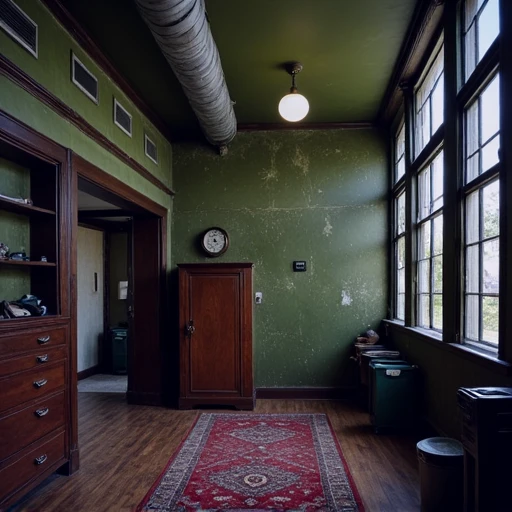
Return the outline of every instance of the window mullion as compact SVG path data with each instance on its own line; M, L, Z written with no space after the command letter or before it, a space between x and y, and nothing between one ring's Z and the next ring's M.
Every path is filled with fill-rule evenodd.
M444 341L452 343L460 339L461 325L461 310L462 280L463 275L461 269L461 202L458 192L461 183L462 165L460 136L462 131L460 121L457 99L457 93L462 80L461 72L462 66L461 55L458 51L460 37L459 14L458 2L446 2L444 14L444 130L444 155L443 202L443 252L442 256L443 276L443 297L442 306L443 316L442 327Z
M512 237L510 233L512 229L512 111L512 59L510 59L510 48L512 48L512 2L503 0L500 3L501 40L500 57L500 102L501 122L500 137L501 159L500 186L500 292L499 306L500 318L499 330L500 340L498 355L502 359L512 363L512 315L506 313L512 309L512 272L506 260L512 258Z
M404 94L405 130L405 166L406 170L405 179L406 205L405 234L405 308L404 318L406 327L415 325L416 267L416 235L415 231L416 221L416 177L411 171L411 166L415 149L414 146L415 133L414 114L414 90L411 84L405 83L401 86Z

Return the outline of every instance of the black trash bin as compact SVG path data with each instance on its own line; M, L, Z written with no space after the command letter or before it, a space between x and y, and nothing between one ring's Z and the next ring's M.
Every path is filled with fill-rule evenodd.
M115 328L111 330L112 361L112 370L114 374L127 374L127 342L128 330L125 328Z
M417 442L417 453L419 461L421 508L421 512L461 512L463 508L463 461L464 455L462 443L454 439L442 437L433 437Z

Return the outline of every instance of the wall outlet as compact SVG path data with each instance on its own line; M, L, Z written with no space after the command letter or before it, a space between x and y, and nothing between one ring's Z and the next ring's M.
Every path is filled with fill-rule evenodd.
M257 304L261 304L262 302L262 292L256 292L255 295L255 303Z

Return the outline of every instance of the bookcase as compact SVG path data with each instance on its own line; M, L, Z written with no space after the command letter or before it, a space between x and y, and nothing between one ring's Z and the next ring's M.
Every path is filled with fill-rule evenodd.
M0 319L0 511L6 508L56 470L69 474L77 468L76 391L73 384L76 379L71 348L70 284L71 280L71 195L68 151L0 111L0 241L7 245L10 253L26 252L27 260L0 259L0 300L15 301L28 294L37 296L46 309L45 315Z
M17 300L24 294L33 294L42 300L48 315L59 315L58 271L59 263L58 245L59 235L59 196L58 167L9 146L4 140L0 144L0 155L9 156L0 158L0 172L5 175L0 178L0 242L6 243L11 253L24 251L31 260L27 261L0 259L0 300ZM4 196L27 199L32 203L22 203Z

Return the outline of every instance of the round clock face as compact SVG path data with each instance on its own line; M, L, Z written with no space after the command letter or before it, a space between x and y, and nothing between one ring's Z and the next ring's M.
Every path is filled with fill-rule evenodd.
M207 254L211 256L219 256L227 250L229 243L228 235L223 229L219 228L211 228L207 230L203 236L202 245Z

